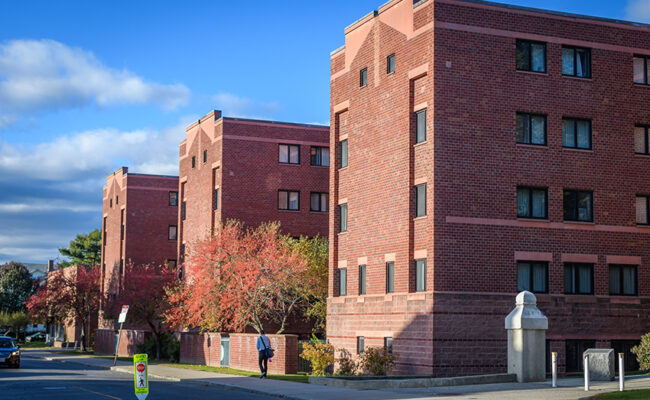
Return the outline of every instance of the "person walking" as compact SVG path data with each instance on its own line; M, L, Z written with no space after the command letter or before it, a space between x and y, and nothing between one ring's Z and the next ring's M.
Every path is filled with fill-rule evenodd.
M264 379L267 374L268 364L268 360L271 356L271 346L270 339L265 335L264 330L260 330L260 335L257 340L257 348L259 355L259 365L261 372L260 379Z

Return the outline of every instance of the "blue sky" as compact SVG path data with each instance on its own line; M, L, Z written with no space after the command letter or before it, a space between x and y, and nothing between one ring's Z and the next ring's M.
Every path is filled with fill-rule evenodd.
M26 262L43 262L58 255L56 248L66 245L75 235L101 226L101 189L106 175L124 164L133 172L177 174L177 144L183 139L185 125L215 108L223 110L225 115L325 124L329 122L329 53L344 43L343 28L380 5L383 0L275 1L71 1L26 1L4 1L0 6L0 263L13 259ZM513 4L621 19L650 21L650 0L508 0Z

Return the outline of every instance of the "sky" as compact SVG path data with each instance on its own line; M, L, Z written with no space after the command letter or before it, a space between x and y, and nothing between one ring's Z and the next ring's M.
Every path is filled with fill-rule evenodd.
M380 6L383 0L273 1L173 1L169 0L21 1L0 0L0 264L11 260L40 263L59 257L57 248L66 247L76 234L101 228L102 189L106 176L124 164L131 172L178 175L178 144L184 139L184 127L214 109L221 109L226 116L321 124L329 124L329 53L344 44L343 28ZM650 0L506 0L505 3L650 23Z

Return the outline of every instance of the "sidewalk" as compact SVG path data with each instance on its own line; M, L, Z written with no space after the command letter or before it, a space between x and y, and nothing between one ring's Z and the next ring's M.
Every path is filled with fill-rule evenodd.
M550 388L550 382L519 384L514 383L430 388L405 389L357 390L274 380L267 380L155 365L149 365L150 378L219 387L234 390L270 395L281 398L303 400L351 399L358 400L419 399L443 399L452 398L462 400L519 400L523 399L540 400L574 400L583 399L600 393L618 390L618 382L599 382L594 384L588 394L584 391L582 379L559 379L557 389ZM97 368L110 369L121 373L132 374L133 368L131 363L118 361L117 367L112 367L113 361L108 359L66 354L58 354L45 351L25 351L23 356L62 362L71 362ZM630 377L626 382L626 390L650 388L650 376Z

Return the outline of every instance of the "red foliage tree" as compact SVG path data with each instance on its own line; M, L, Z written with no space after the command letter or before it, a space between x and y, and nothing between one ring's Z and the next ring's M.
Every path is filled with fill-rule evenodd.
M156 359L160 359L162 338L163 334L168 331L168 326L163 322L170 305L167 299L166 291L173 292L180 283L177 269L168 266L144 265L127 265L124 278L120 286L119 294L114 298L105 298L104 315L106 319L116 319L123 305L129 305L128 322L135 324L147 324L156 338Z
M308 260L299 250L289 245L287 237L279 234L279 223L264 224L255 229L245 229L241 223L228 220L213 237L195 244L186 263L187 278L184 287L168 294L173 306L166 318L172 324L198 327L212 331L241 331L250 326L259 332L267 321L271 321L279 326L277 333L283 333L289 315L306 306L317 282L308 271Z
M48 274L46 282L38 288L35 294L25 303L33 319L41 320L47 317L51 317L64 323L71 318L81 323L81 350L85 351L87 344L86 328L90 317L98 311L101 296L100 289L100 267L75 266L54 271Z

